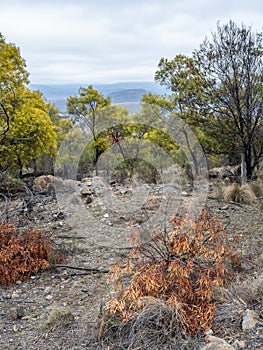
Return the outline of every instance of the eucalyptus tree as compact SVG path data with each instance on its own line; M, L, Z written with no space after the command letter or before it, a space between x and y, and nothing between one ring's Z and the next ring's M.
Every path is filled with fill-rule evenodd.
M99 112L101 110L106 107L110 105L110 97L104 97L102 93L94 89L92 85L91 85L86 88L80 86L79 92L77 96L72 96L68 97L67 102L67 107L68 113L74 116L78 119L83 121L83 119L91 132L95 147L94 157L93 161L96 172L97 176L97 169L96 165L100 155L100 148L96 144L98 136L98 128L103 124L103 118Z
M232 162L236 162L240 155L243 155L246 166L248 179L251 177L255 168L259 163L263 155L263 146L262 142L263 132L263 39L263 33L254 33L251 28L244 25L239 26L232 21L222 26L218 23L216 32L212 34L211 40L206 39L194 53L194 58L196 61L200 71L206 82L202 87L202 93L205 98L204 110L208 114L212 114L216 119L220 137L228 146L233 151L230 155Z

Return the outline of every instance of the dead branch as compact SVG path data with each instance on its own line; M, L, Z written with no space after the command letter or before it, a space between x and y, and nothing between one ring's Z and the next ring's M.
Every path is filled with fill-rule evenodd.
M108 269L89 268L78 267L69 265L57 264L53 264L49 266L52 268L65 268L77 270L86 271L92 274L101 273L109 273L110 270Z

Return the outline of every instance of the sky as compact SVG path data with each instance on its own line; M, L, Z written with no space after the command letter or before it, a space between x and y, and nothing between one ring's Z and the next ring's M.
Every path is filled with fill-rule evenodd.
M20 48L22 56L26 61L31 83L42 84L87 83L91 84L125 82L130 81L153 81L158 64L161 57L172 59L178 54L191 55L194 50L199 48L200 44L215 31L218 21L223 25L231 19L240 25L251 26L253 31L261 33L263 25L263 0L257 0L20 0L8 0L1 2L0 21L0 31L7 41L14 43Z

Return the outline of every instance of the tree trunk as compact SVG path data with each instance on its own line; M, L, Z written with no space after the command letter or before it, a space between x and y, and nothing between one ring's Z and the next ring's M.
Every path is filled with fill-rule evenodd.
M94 161L95 175L98 176L98 167L97 163L100 155L100 152L96 146L95 148L95 156Z
M242 186L246 185L247 181L247 167L245 159L245 154L243 153L241 153L241 180Z

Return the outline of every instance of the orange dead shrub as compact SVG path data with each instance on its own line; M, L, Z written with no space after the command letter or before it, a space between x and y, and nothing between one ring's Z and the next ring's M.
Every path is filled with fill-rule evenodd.
M222 286L228 273L227 262L233 258L230 248L226 241L226 233L220 223L205 210L197 220L189 217L185 218L173 218L173 232L159 234L147 242L136 246L123 266L119 263L112 268L112 278L118 295L108 302L107 307L109 315L118 315L125 321L134 316L141 309L145 308L147 298L161 300L169 306L177 309L183 322L184 331L194 334L199 330L206 330L211 328L216 308L213 298L213 291L216 286Z
M60 260L59 256L52 256L52 246L50 241L45 237L44 233L38 230L34 230L24 233L18 233L14 225L0 223L0 284L9 284L18 280L26 280L33 274L37 273L50 265L50 258Z

